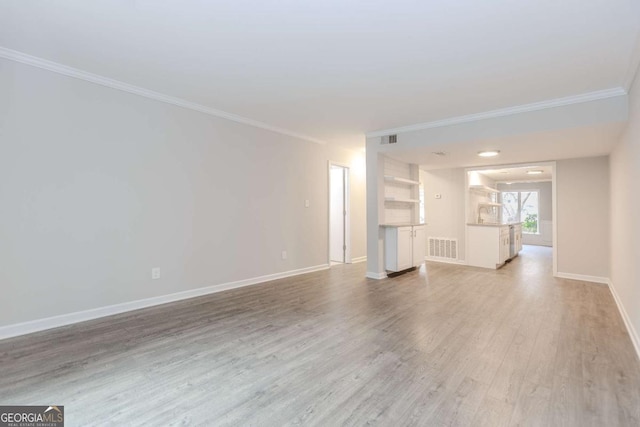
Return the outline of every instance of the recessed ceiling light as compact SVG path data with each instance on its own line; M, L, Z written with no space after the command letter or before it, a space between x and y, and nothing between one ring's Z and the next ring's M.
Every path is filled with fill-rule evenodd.
M525 173L532 175L542 174L544 172L541 170L530 170Z
M479 151L477 154L478 156L483 157L494 157L498 155L499 155L500 151L498 150L491 150L487 151Z

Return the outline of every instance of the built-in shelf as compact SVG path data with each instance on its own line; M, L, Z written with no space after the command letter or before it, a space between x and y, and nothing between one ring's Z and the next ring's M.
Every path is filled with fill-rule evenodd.
M419 185L420 183L421 182L408 179L393 176L389 175L385 175L384 177L385 181L390 182L394 182L403 184L414 185Z
M482 185L470 185L468 189L481 192L496 193L500 193L500 191L490 187Z
M501 207L502 205L501 203L485 202L479 202L478 205L484 206Z
M420 203L420 200L416 199L401 198L391 197L385 197L385 202L393 202L412 203Z

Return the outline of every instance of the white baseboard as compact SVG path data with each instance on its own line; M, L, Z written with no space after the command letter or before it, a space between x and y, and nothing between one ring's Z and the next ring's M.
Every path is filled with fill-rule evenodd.
M425 261L442 263L458 265L467 265L466 261L462 260L452 260L440 258L434 258L426 256L425 257Z
M328 263L315 266L267 275L248 279L205 287L176 293L116 304L83 311L71 313L15 324L0 327L0 339L4 339L72 324L135 310L182 300L242 287L312 272L329 269Z
M640 359L640 340L638 335L618 295L612 282L609 279L608 283L607 283L612 294L615 302L620 313L632 342L638 358Z
M605 284L609 284L609 278L596 276L585 275L569 273L557 272L554 277L583 281L597 283Z
M367 278L375 279L378 280L387 278L387 274L383 272L384 273L367 272L366 275Z
M364 256L360 257L352 258L351 261L352 264L356 263L365 262L367 260L367 256Z

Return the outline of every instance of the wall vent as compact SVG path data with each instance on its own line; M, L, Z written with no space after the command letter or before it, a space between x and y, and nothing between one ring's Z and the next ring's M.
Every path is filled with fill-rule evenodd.
M381 142L381 144L393 144L397 143L397 134L395 134L393 135L383 136Z
M458 244L458 239L449 238L429 237L428 240L428 254L429 258L438 258L450 260L457 260L458 258L457 248Z

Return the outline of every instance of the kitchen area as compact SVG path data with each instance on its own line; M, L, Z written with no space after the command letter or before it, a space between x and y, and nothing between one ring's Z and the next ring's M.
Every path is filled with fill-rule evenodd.
M552 192L553 164L548 162L528 164L466 168L435 168L404 162L385 156L380 156L378 173L379 209L379 232L384 269L387 274L405 271L420 266L425 260L498 270L518 256L525 245L551 246L552 240Z
M467 265L495 269L514 259L522 249L522 222L514 218L504 218L500 194L499 190L487 184L485 177L482 173L475 171L468 171L468 210L470 214L466 224L467 230L467 248L468 254Z

